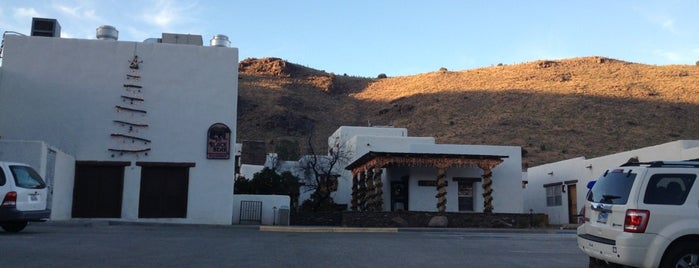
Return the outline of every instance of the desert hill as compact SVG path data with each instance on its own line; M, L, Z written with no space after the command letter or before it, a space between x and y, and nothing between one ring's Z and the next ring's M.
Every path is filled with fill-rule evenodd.
M523 162L530 166L581 156L594 157L680 139L699 139L699 124L694 123L699 113L699 66L687 65L654 66L600 57L585 57L561 60L544 60L512 65L502 65L459 71L440 70L416 75L384 78L367 78L333 74L274 58L246 59L239 64L238 141L249 140L265 141L268 151L282 150L279 144L299 143L299 153L307 153L307 140L311 137L316 153L325 153L328 136L341 125L388 125L407 128L410 136L435 136L438 143L513 145L523 147Z

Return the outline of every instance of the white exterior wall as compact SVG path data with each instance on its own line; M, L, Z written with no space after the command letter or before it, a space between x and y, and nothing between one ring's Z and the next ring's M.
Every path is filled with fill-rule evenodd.
M45 179L46 171L45 165L47 152L47 147L46 143L39 141L8 140L7 140L0 140L0 161L14 162L27 164L31 166Z
M681 150L681 154L680 158L683 159L695 159L699 158L699 146L691 148L688 148Z
M262 202L261 219L261 225L289 225L288 218L286 222L280 222L279 209L290 209L290 197L285 195L235 195L233 199L232 224L240 224L240 215L241 201L258 201Z
M530 209L535 213L544 213L548 215L549 223L554 224L563 224L568 223L568 204L567 197L568 191L562 194L562 204L559 206L554 206L548 207L546 203L546 193L545 184L554 183L563 183L567 181L577 180L577 192L578 200L585 196L587 189L585 188L586 182L582 183L594 175L593 171L587 168L585 164L587 160L581 157L530 168L527 173L528 183L526 186L525 193L524 211L529 213ZM579 200L578 204L583 204ZM554 174L549 175L550 171ZM578 205L578 210L580 209L580 205Z
M249 180L253 178L255 173L259 173L263 170L265 166L261 165L242 164L241 167L240 171L240 175L244 177Z
M131 161L132 165L125 168L122 219L137 220L141 168L135 165L135 161L178 163L196 163L195 167L190 168L187 215L185 219L159 219L155 220L191 223L231 224L233 179L235 163L232 143L230 160L206 160L206 137L208 128L215 123L225 123L231 130L231 143L236 140L237 71L238 53L236 48L206 47L189 45L155 44L101 40L86 40L40 37L6 36L0 90L0 114L21 116L0 116L3 138L41 140L58 147L82 161ZM121 128L111 120L124 118L150 124L147 128L141 129L139 135L151 140L149 154L114 154L106 150L124 141L109 136ZM143 86L141 97L146 100L138 107L148 111L145 116L116 111L115 105L129 106L121 102L130 62L135 53L142 62L138 71L141 76L138 84Z
M414 144L423 144L434 145L436 140L432 137L393 137L371 136L359 135L361 136L354 136L345 143L346 148L349 153L348 157L349 161L348 164L354 161L365 154L371 151L380 152L412 152Z
M502 158L503 162L497 166L492 170L493 208L493 212L498 213L523 213L522 204L524 196L521 186L522 175L521 160L521 147L515 146L464 145L444 144L427 145L423 144L414 144L410 146L412 152L431 153L460 154L487 155L496 155L507 156L507 158ZM457 183L451 180L454 177L481 177L482 173L482 169L475 167L451 168L447 171L447 179L450 181L447 190L447 211L458 211L458 192ZM482 182L474 184L474 196L476 196L476 200L474 200L475 212L481 212L483 208L482 189ZM431 177L436 178L436 170ZM450 196L450 192L455 194ZM449 204L452 204L451 209Z
M57 150L56 148L50 146L49 150L53 150L57 152L54 171L52 194L51 209L52 207L51 218L53 220L67 220L71 218L74 179L75 171L75 161L74 157Z
M409 175L409 202L408 206L411 211L438 211L437 207L438 199L434 196L438 193L435 186L419 186L417 182L423 180L434 181L437 176L437 170L433 168L419 167L421 168L390 168L386 173L384 188L384 210L390 210L391 206L390 193L390 181L398 181L404 176ZM496 178L497 171L493 171L493 204L495 213L522 213L521 202L516 202L522 195L519 178L508 183L503 179ZM476 167L468 168L449 168L446 173L447 182L448 180L446 212L458 212L458 183L452 179L457 177L480 178L483 174L481 169ZM474 183L473 187L474 205L474 212L483 212L482 181ZM512 186L516 183L516 187Z
M41 141L0 140L0 161L6 161L23 163L28 164L33 167L46 182L50 191L49 199L47 204L51 210L51 220L63 220L70 219L71 215L74 176L75 172L75 159L71 156ZM53 154L53 162L51 163L49 154Z
M397 128L385 126L369 127L347 126L340 126L328 139L328 148L332 148L338 143L341 145L346 143L350 139L356 136L372 136L395 137L408 137L407 128Z
M566 193L562 193L562 206L546 207L546 199L545 184L577 180L576 186L577 192L577 210L579 211L586 197L587 190L586 186L589 181L595 180L599 177L608 169L616 167L625 163L631 158L636 157L642 162L667 160L665 161L675 161L699 158L699 140L680 140L676 141L595 158L589 159L582 157L547 164L529 168L527 172L528 183L525 193L526 197L524 205L525 212L531 209L536 213L545 213L549 215L549 224L568 224L568 205ZM549 175L552 171L554 175Z
M438 193L435 186L419 186L417 181L435 181L437 174L436 168L431 168L421 167L419 168L410 168L406 170L409 174L409 210L414 211L428 211L433 212L438 211L437 205L438 199L434 196ZM482 171L477 168L449 168L446 173L448 184L446 188L447 194L446 212L458 212L458 182L451 180L455 177L481 177ZM474 199L474 212L483 212L482 183L474 183L473 193ZM389 194L385 198L385 202L387 206L386 210L390 209L390 190L385 192ZM396 181L408 174L404 174L395 178ZM504 212L498 210L496 206L494 212ZM493 202L499 198L495 195ZM498 193L494 187L494 194Z
M409 168L410 176L408 183L409 187L409 203L408 207L410 211L436 211L438 210L436 206L437 202L437 198L435 196L437 192L435 187L418 186L418 180L428 180L432 181L436 179L437 173L435 168ZM447 200L447 211L453 211L453 206L449 206L452 204L451 200ZM450 181L447 190L447 199L449 196L449 192L453 193L449 187L452 187L454 183ZM390 191L386 193L390 195Z

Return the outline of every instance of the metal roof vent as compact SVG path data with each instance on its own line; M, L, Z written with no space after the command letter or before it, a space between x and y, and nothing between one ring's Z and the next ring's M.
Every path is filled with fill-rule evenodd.
M96 38L100 40L118 40L118 31L115 27L108 25L101 25L103 26L99 26L96 30Z
M225 35L219 34L215 34L211 40L210 42L210 46L219 47L230 47L230 42L227 36Z
M61 28L60 25L56 19L44 18L38 18L34 17L32 19L31 36L57 37L60 37Z

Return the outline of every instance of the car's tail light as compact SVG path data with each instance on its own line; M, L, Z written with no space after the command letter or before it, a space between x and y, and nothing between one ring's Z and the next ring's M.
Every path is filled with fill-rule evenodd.
M647 210L642 210L628 209L626 213L624 225L624 231L634 233L644 233L646 229L647 225L649 221L650 212Z
M6 194L2 202L2 204L0 204L0 206L16 206L17 194L16 192L12 191Z

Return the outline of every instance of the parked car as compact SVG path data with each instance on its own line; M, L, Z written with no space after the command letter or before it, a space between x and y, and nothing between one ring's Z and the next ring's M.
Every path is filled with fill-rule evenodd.
M589 192L583 210L583 223L577 230L577 246L590 257L590 267L603 266L614 264L638 267L699 267L699 183L696 183L699 172L699 162L681 161L670 162L666 161L640 163L630 163L608 170L596 182Z
M50 209L47 208L47 186L40 176L33 168L26 164L6 162L0 162L0 197L2 201L0 204L0 226L7 232L18 232L24 229L27 225L29 221L46 221L50 216Z

